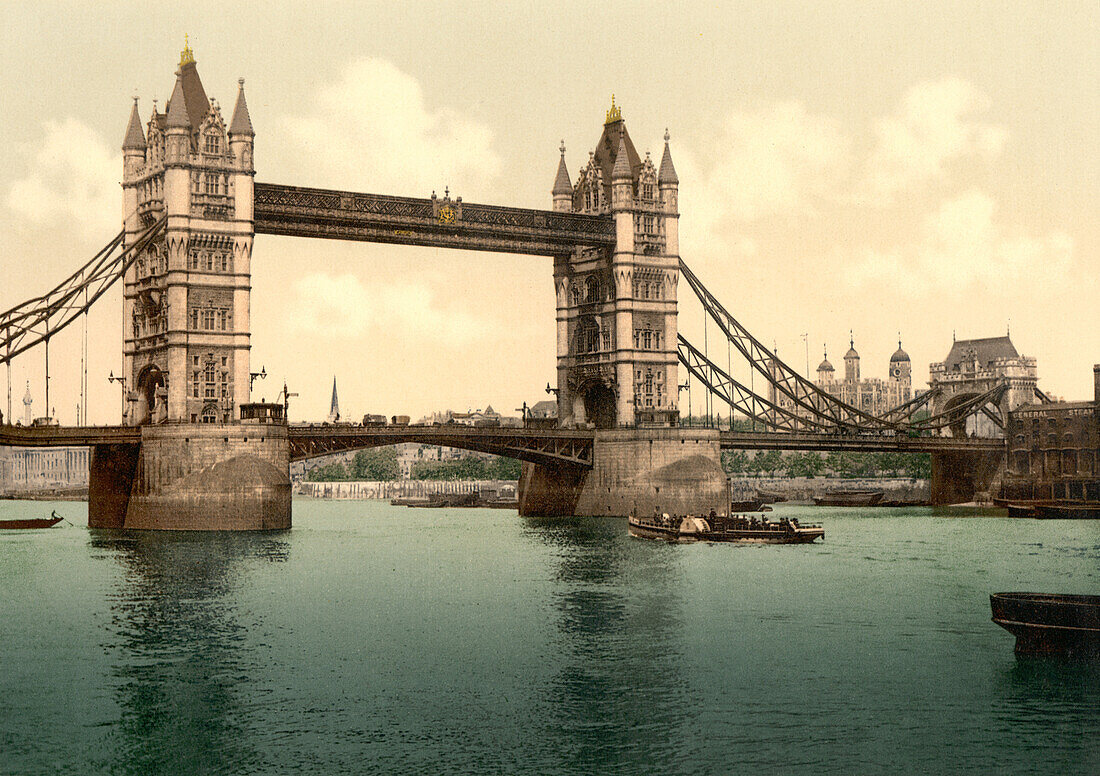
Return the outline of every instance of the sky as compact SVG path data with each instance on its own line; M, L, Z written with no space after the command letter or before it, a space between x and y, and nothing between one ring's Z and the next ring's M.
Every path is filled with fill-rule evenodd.
M864 376L883 377L899 337L913 361L917 388L958 339L1010 335L1021 353L1037 358L1041 389L1068 399L1092 398L1092 365L1100 362L1100 46L1100 3L1092 2L736 2L374 3L14 3L4 0L0 47L0 229L3 240L0 310L53 287L110 240L121 226L121 144L134 94L144 120L168 99L186 33L207 93L230 112L242 76L254 127L257 181L420 197L448 188L466 201L548 209L562 140L573 179L597 142L613 93L637 149L659 160L667 127L680 184L681 256L733 315L795 368L815 370L825 347L837 365L853 332ZM284 382L295 392L292 420L326 416L335 375L345 416L494 408L505 413L540 400L556 377L552 264L547 258L259 235L252 261L252 366L270 375L255 385L254 398L274 398ZM89 314L89 421L118 422L121 395L106 376L121 369L121 291L115 287ZM76 324L51 343L51 403L62 423L74 423L79 396L80 328ZM10 370L16 415L27 383L42 415L43 353L18 357ZM724 362L698 304L681 283L680 331Z

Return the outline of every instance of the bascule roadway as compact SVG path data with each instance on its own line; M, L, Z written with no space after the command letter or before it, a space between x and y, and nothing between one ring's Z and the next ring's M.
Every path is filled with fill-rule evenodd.
M444 446L504 455L539 464L564 464L585 467L591 467L593 445L597 432L590 429L541 429L502 427L487 428L450 425L420 425L375 427L354 425L290 425L288 429L291 460L319 457L343 451L411 442ZM906 435L860 435L721 431L718 435L722 449L866 452L1004 452L1004 439L937 437L910 437ZM128 426L28 427L0 425L0 445L27 447L54 447L141 443L141 428ZM262 432L267 426L242 425L240 429Z

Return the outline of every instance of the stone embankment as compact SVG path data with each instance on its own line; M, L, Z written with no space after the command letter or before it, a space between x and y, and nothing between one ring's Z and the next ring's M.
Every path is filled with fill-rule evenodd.
M880 490L884 492L884 501L928 501L931 497L931 489L929 480L904 478L877 478L849 479L820 477L816 478L735 478L731 480L732 499L752 499L758 489L782 494L792 501L812 502L813 497L836 491L865 490Z
M509 488L514 495L516 480L447 481L439 480L397 480L393 481L368 481L300 482L295 484L294 494L307 497L327 499L367 499L426 498L434 494L459 494L494 491L498 493Z

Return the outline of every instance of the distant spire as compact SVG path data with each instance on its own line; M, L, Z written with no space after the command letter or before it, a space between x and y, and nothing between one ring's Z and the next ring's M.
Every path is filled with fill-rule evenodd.
M335 422L340 419L340 415L337 392L336 379L334 375L330 412L328 418L329 422Z
M571 195L573 191L566 165L564 157L565 151L565 145L563 139L560 146L561 156L557 173L552 192L553 195Z
M669 145L670 136L667 127L664 136L665 143L663 156L660 165L658 179L658 184L667 184L678 185L678 178L672 160Z
M625 143L625 131L619 135L619 143L616 155L616 159L612 170L611 181L626 180L632 180L632 174L631 165Z
M178 77L167 107L166 128L184 128L190 130L191 126L184 94L182 78Z
M138 113L138 97L135 96L124 141L122 146L123 150L133 149L142 150L146 149L146 143Z
M244 78L238 79L239 90L230 126L228 131L229 135L247 135L254 138L254 132L245 98L244 89Z

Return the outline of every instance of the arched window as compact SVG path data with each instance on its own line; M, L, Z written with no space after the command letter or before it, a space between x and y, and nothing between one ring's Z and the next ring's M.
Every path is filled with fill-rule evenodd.
M585 284L586 296L585 301L590 304L595 303L600 301L600 283L598 277L594 275L589 275L586 279Z

